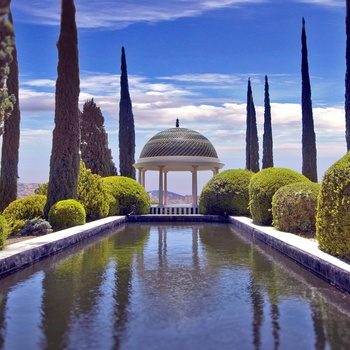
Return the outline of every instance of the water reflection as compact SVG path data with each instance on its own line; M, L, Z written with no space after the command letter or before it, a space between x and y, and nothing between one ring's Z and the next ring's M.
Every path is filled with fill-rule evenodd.
M349 295L340 292L277 253L222 224L188 225L151 225L129 224L123 229L57 255L18 273L1 280L0 289L0 348L5 349L240 349L345 349L350 347L350 337L347 331L350 325Z

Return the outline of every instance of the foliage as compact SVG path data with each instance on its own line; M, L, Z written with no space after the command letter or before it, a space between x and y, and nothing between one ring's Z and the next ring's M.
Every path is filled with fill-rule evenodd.
M219 215L249 215L248 202L249 204L249 193L248 189L250 180L254 174L252 171L239 169L232 170L227 170L216 175L208 181L206 185L204 186L199 199L199 205L200 213L204 214Z
M122 47L121 64L120 92L119 117L119 161L120 175L135 179L136 175L133 165L135 162L135 133L134 118L132 110L132 104L129 92L126 60L124 47Z
M48 183L43 183L45 184L39 184L37 188L34 191L34 193L39 195L39 194L47 196L48 187Z
M52 205L61 200L78 198L78 179L79 175L80 151L79 99L80 87L77 31L75 19L75 8L73 0L61 0L61 21L59 38L57 43L58 53L58 59L57 76L55 98L55 126L53 133L52 148L50 162L50 170L47 201L44 214L46 219Z
M265 74L265 87L264 110L264 123L263 146L263 152L262 167L263 169L271 167L274 165L273 160L273 140L272 136L271 113L271 109L269 93L269 89L268 78Z
M97 174L104 177L117 175L117 171L113 162L112 157L111 150L108 146L108 136L105 130L104 123L104 118L100 109L96 104L93 99L92 99L85 102L81 116L81 121L80 125L81 133L81 157L87 168L89 168L93 174Z
M304 176L293 170L284 168L266 168L254 175L251 179L249 186L249 207L252 218L255 223L265 225L270 225L272 222L272 215L271 211L272 203L272 197L278 189L285 185L297 182L309 182L309 180Z
M0 205L0 212L4 210L11 202L17 199L18 166L19 156L20 123L19 94L19 85L18 70L17 51L15 46L12 52L13 59L9 66L10 71L6 83L9 94L14 96L16 103L14 103L11 117L6 119L4 125L4 130L1 155L0 196L1 200ZM11 24L13 24L11 11L9 14L9 20Z
M8 235L8 227L7 222L4 216L0 215L0 249L3 249L4 247L4 243Z
M25 221L25 224L23 228L19 233L19 235L24 236L40 236L48 234L52 232L52 228L49 222L43 219L39 218L40 219L34 219Z
M325 173L323 178L321 190L318 201L318 205L316 221L316 236L318 240L320 248L333 255L339 256L350 259L350 151L345 156L333 164Z
M148 194L145 190L139 183L132 179L127 177L121 176L115 176L111 177L107 177L102 179L105 187L108 191L111 197L109 215L114 215L118 214L125 215L132 213L140 215L143 214L148 214L150 209L150 200Z
M317 161L316 140L314 128L313 114L311 96L311 87L309 75L308 56L306 39L305 22L303 17L302 24L302 34L301 38L302 44L302 63L301 67L302 77L302 127L302 174L314 182L317 182Z
M253 98L250 79L248 79L247 102L247 118L246 125L247 123L246 136L246 169L255 172L259 172L259 146L257 128L256 117L256 113Z
M76 200L72 199L66 199L68 200L63 200L56 203L52 206L49 212L48 216L48 220L52 227L54 231L61 230L79 225L85 224L86 220L86 214L83 205Z
M12 94L9 95L7 87L5 87L5 83L8 77L10 70L9 66L13 58L12 53L15 46L14 39L15 36L13 26L10 20L6 18L10 12L9 6L11 2L8 0L2 0L0 6L0 137L3 132L3 124L6 119L12 114L13 106L16 100L14 95Z
M7 208L3 211L3 215L6 219L9 226L10 234L12 235L18 233L25 225L26 220L30 220L36 218L42 218L43 216L45 203L46 201L46 196L42 195L33 195L22 198L16 200L10 203Z
M273 225L276 229L280 230L313 237L315 236L316 226L317 197L320 191L321 185L317 183L308 182L304 183L295 183L284 186L277 190L272 199L272 207Z
M92 174L91 170L86 168L84 163L82 161L80 167L80 172L78 186L78 200L84 207L86 214L86 220L91 221L102 218L108 216L109 210L109 198L108 192L103 185L101 176L94 174Z

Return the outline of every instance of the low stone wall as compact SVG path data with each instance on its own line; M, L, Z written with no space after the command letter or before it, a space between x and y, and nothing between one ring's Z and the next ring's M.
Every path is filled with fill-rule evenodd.
M120 225L126 222L125 216L120 216L118 217L109 217L83 225L55 232L47 235L36 237L32 239L6 246L3 250L0 251L0 278L17 271L27 266L54 254L68 247Z
M251 219L244 217L230 217L229 221L233 226L257 239L283 254L313 273L346 292L350 292L350 263L321 251L318 247L318 243L287 232L282 232L277 230L272 227L261 226L253 224Z

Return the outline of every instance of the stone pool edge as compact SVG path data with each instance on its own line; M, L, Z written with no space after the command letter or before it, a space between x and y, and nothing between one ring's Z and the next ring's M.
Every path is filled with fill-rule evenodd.
M0 250L0 278L2 278L17 271L67 248L82 241L123 224L127 221L125 216L116 216L114 217L109 217L91 222L86 224L59 231L6 246L3 250Z
M249 217L226 217L196 214L194 215L156 215L122 216L109 217L79 226L56 232L9 245L0 251L0 278L4 277L84 240L121 225L127 222L168 222L173 221L186 223L193 222L221 222L228 223L278 251L343 291L350 292L350 264L338 258L332 256L318 249L318 245L316 241L309 240L290 233L279 231L272 227L255 225Z
M334 286L346 292L350 293L350 264L341 259L328 254L318 248L318 242L287 232L279 231L272 227L255 225L251 219L246 217L229 217L228 220L232 225L249 234L256 239L262 242L283 254L319 277L325 280Z

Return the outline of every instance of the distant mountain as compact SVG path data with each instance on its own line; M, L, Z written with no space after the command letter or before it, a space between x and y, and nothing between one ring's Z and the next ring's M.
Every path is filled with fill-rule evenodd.
M33 195L36 188L38 187L39 183L18 183L17 192L18 192L17 195L18 198L22 198L31 195Z
M192 196L190 195L182 195L171 192L168 191L167 194L168 204L191 204L192 202ZM148 192L149 195L151 200L153 200L158 201L159 197L159 191L157 190L153 190Z

